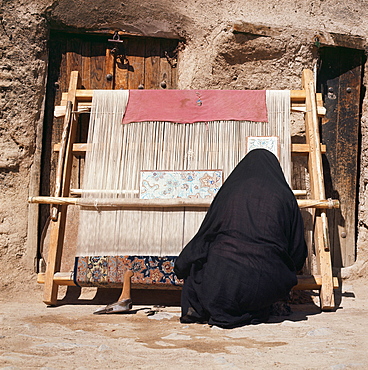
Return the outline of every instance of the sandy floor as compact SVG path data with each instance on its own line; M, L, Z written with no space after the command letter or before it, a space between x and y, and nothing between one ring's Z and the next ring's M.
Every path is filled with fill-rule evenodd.
M184 325L179 323L180 308L176 306L156 307L152 305L134 305L131 314L109 315L92 315L93 311L100 306L92 296L95 292L89 290L77 300L72 297L65 299L56 307L46 307L42 302L42 292L39 288L27 293L24 301L20 300L21 292L15 295L0 293L0 369L152 369L156 368L167 369L266 369L270 368L293 369L368 369L368 292L362 280L343 284L342 294L338 294L339 308L334 312L321 312L312 302L292 306L293 314L287 317L272 317L270 323L228 330L202 325Z

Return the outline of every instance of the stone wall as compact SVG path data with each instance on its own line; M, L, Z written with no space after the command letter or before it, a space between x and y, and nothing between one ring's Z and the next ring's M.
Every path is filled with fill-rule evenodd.
M67 30L76 32L113 30L119 29L138 35L182 38L185 42L185 47L180 56L179 88L253 88L299 89L302 69L314 67L318 54L313 40L317 34L330 45L337 43L333 35L341 34L339 43L352 44L358 35L361 44L368 34L367 24L364 14L368 14L368 4L355 0L344 1L320 0L315 1L299 0L256 0L248 1L218 0L207 2L200 0L178 0L174 2L162 0L140 2L125 0L119 2L108 0L57 0L4 0L1 5L0 22L0 105L0 261L8 267L1 271L9 277L0 279L4 287L10 282L34 279L33 272L35 249L35 228L37 224L37 206L27 204L28 195L36 195L38 190L43 115L43 106L47 66L47 40L50 29ZM345 275L366 275L368 224L368 103L366 98L363 103L361 177L360 181L358 239L358 263L345 271Z
M44 97L47 62L47 44L48 26L45 18L42 14L44 4L37 2L30 3L11 1L2 1L0 28L1 41L0 48L1 61L0 66L0 205L0 255L2 267L1 272L1 287L32 279L34 249L27 252L28 238L28 208L27 199L30 191L37 191L38 186L37 173L31 170L39 162L40 146L39 134L42 133L42 104Z

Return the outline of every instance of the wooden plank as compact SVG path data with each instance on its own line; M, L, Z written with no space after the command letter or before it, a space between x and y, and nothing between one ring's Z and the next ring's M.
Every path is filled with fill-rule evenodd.
M50 59L49 63L52 63L52 72L57 75L57 79L58 87L57 91L56 102L60 101L60 96L64 90L67 92L68 88L68 83L67 79L61 77L67 76L68 61L67 63L68 55L67 50L68 44L67 39L63 35L58 34L55 38L51 39L50 49L50 57L53 59ZM60 66L58 70L57 64L60 59Z
M66 65L66 66L65 76L71 76L72 71L78 71L80 75L81 74L83 73L82 58L82 52L81 54L82 47L82 43L80 39L78 38L73 37L67 39ZM69 86L66 88L69 89Z
M64 123L64 127L60 147L58 163L56 174L55 197L61 196L62 181L66 152L67 142L69 134L72 117L72 102L68 101L66 108L66 113ZM57 206L53 205L51 213L51 218L53 221L57 221L57 215L58 211Z
M42 145L41 168L39 190L40 194L48 195L54 193L55 175L54 171L56 167L57 156L52 151L52 147L55 142L60 142L63 123L63 118L57 119L53 118L54 103L61 100L62 91L68 91L68 83L59 75L66 72L67 57L66 50L66 37L52 31L49 48L49 70L47 82L45 113L42 136ZM38 225L34 231L38 234L37 239L37 249L41 256L42 252L39 238L41 230L45 229L49 223L50 211L50 207L44 206L38 207L39 211ZM36 147L40 149L41 145Z
M309 151L309 145L307 144L292 144L292 149L291 147L292 154L299 155L308 155ZM85 143L74 143L73 146L73 153L82 153L87 151L89 146ZM60 149L60 143L56 143L58 144L54 144L53 150L57 153ZM325 153L326 151L326 145L321 144L321 153Z
M128 77L130 64L129 63L129 58L126 59L124 54L129 47L129 40L125 38L123 44L117 44L112 45L115 47L116 52L114 56L114 89L128 89Z
M111 49L107 44L106 46L105 57L105 61L104 66L105 64L105 70L104 72L106 77L105 78L104 88L108 90L114 89L115 87L115 82L114 78L115 70L115 59L113 54L111 54ZM107 77L109 75L113 76L111 80L110 81Z
M74 114L88 113L89 114L91 110L92 104L91 102L82 102L84 103L79 103L78 106L77 110L73 111ZM55 106L54 109L54 117L57 118L63 117L65 116L66 108L66 101L61 103L65 105Z
M91 52L91 43L90 41L86 41L81 44L81 53L82 57L81 60L82 64L81 79L81 87L82 85L84 89L92 89L91 82L91 58L90 60Z
M45 276L45 283L43 299L44 302L49 305L55 305L57 300L57 286L53 280L54 274L60 270L62 252L65 230L67 207L66 205L62 205L59 209L59 216L57 217L57 221L52 221L50 225L50 237L47 262ZM69 193L72 161L72 145L75 140L77 121L73 118L71 122L68 141L66 147L62 185L61 190L61 194L66 197ZM78 103L75 96L76 90L80 85L79 73L77 71L73 71L70 76L70 83L68 93L68 99L72 104L73 108Z
M70 189L71 196L72 195L80 195L88 193L93 194L93 193L97 194L103 193L116 195L117 194L139 194L139 190L91 190L77 189L73 188L75 189ZM307 190L292 190L295 196L306 196L307 194Z
M294 194L296 197L299 196L306 196L307 194L307 190L292 190Z
M61 100L60 104L59 106L55 106L55 117L60 117L65 115L65 110L66 100ZM81 104L80 103L79 109L78 111L82 113L83 112L90 112L91 106L91 102L85 102ZM292 104L291 110L305 113L306 111L305 105L301 105L296 107ZM318 107L318 116L322 118L325 114L327 110L323 107ZM161 82L165 82L167 78L166 79L167 74L163 72ZM111 86L108 86L107 89L111 89L113 85L112 85L112 81L107 81L107 83L111 84ZM174 88L173 85L168 84L167 87L170 87ZM111 71L109 74L113 75L112 74ZM175 70L174 68L171 73ZM171 80L173 79L172 77Z
M58 289L56 284L54 284L53 278L54 274L60 270L61 264L61 260L65 228L66 219L67 207L62 205L59 209L59 215L56 221L52 221L50 224L50 237L49 246L46 265L45 280L45 285L43 295L43 302L49 305L55 305L57 300L57 295Z
M316 93L316 99L317 107L324 107L323 96L323 94L321 93Z
M293 290L318 290L321 288L322 284L322 277L319 275L299 275L297 276L298 280L298 284L291 289ZM333 288L338 290L339 286L338 278L334 277L333 280Z
M325 199L325 192L323 178L322 158L321 153L320 146L319 123L317 113L317 105L313 72L309 70L304 70L302 76L302 83L303 87L306 92L306 103L307 111L305 114L306 138L310 148L310 152L308 164L311 188L311 197L319 199ZM314 228L316 258L319 271L322 277L322 284L320 292L321 309L326 310L334 309L335 305L333 291L333 282L331 260L326 212L323 210L319 212L311 212L315 219L315 230Z
M100 42L92 43L91 48L90 66L91 70L90 79L90 83L91 89L100 89L105 87L106 79L105 67L106 49L106 45Z
M145 84L144 78L145 72L145 66L144 62L145 52L145 46L146 40L144 39L139 38L132 40L129 44L129 58L128 81L128 89L137 89L141 87L145 88L144 84Z
M68 196L70 187L70 181L72 173L73 153L72 152L74 143L76 138L78 118L74 115L72 115L72 119L70 123L69 138L68 138L64 164L64 171L62 192L63 196ZM76 91L78 87L80 87L81 82L80 79L80 74L76 71L72 71L70 77L70 83L68 93L68 99L72 104L73 110L78 110L78 102L76 96Z
M134 53L133 56L129 56L129 60L134 70L131 72L135 72L139 66L133 65L132 62L134 60L134 56L139 57L139 60L142 61L142 57L143 51L141 50L144 46L142 39L140 43L134 44L130 44L130 52ZM291 102L301 102L301 103L305 102L305 96L306 98L305 90L290 90L290 94ZM93 90L83 89L77 89L76 94L77 99L83 101L83 99L90 100L93 94ZM321 94L317 92L316 96L321 96ZM129 87L132 88L134 87ZM67 93L62 93L65 94Z
M72 277L72 273L70 272L58 272L54 274L53 280L54 284L58 286L75 286L75 284ZM37 278L37 283L41 284L45 284L46 278L45 273L38 273Z
M298 284L292 288L295 290L316 290L320 289L321 285L322 279L320 275L310 275L312 276L304 275L297 276L298 280ZM55 273L53 281L56 285L71 286L75 286L71 272L60 272ZM37 281L40 285L45 283L45 274L40 272L37 276ZM333 286L336 290L339 286L338 278L333 278Z
M169 89L173 89L173 82L172 73L174 69L169 62L168 58L172 53L173 44L172 40L166 39L162 39L160 45L160 66L159 79L158 84L159 82L159 88Z
M306 98L306 93L305 89L301 89L303 90L290 90L290 97L292 102L305 102ZM321 93L316 93L317 106L323 106L323 98Z
M337 133L336 152L338 160L334 165L335 181L336 189L340 195L341 202L343 207L338 215L337 222L340 227L337 228L337 233L339 237L343 266L351 266L355 261L355 252L356 242L355 238L356 230L357 192L359 165L358 167L359 159L358 154L360 143L359 136L360 116L360 90L362 74L362 66L359 62L359 58L355 56L354 61L359 64L346 73L345 76L340 78L340 95L338 111L339 117L337 125ZM351 93L346 92L350 87ZM349 58L353 58L349 52ZM338 177L340 181L336 179Z
M290 97L292 102L296 102L298 101L302 102L305 101L306 95L305 90L291 90L290 93Z
M291 107L291 111L298 112L306 113L306 108L304 104L292 104ZM326 113L326 108L324 107L317 106L317 113L319 117L323 117Z
M130 209L145 208L168 207L174 207L178 208L185 207L209 207L211 203L211 199L191 198L156 199L123 198L101 198L97 199L65 197L54 197L41 196L37 197L29 197L29 203L48 204L71 205L76 205L87 208L113 208ZM335 200L315 199L296 199L300 208L316 208L320 209L331 208L339 208L339 201Z
M74 143L73 146L73 154L77 154L84 153L89 150L88 149L89 145L86 143ZM55 144L54 145L53 150L54 152L58 152L60 150L61 144L59 143Z
M292 154L297 155L308 155L310 151L310 147L309 144L302 144L295 143L291 144L291 150ZM320 149L321 153L325 153L326 151L326 145L320 144Z
M323 50L328 48L325 46L331 46L330 50L331 49L341 49L342 47L346 48L348 52L352 54L354 51L354 49L358 49L358 51L364 51L365 49L366 42L365 38L357 35L342 34L334 32L330 32L319 30L315 37L318 41L320 46L324 46L319 49L323 52ZM338 56L335 62L338 62L341 57L341 53L338 53Z
M89 103L92 99L94 90L88 89L87 90L81 89L77 89L76 93L76 97L78 101L78 102L89 101ZM66 92L62 94L62 99L63 101L67 99L67 92Z
M332 252L333 263L335 267L345 267L354 263L356 255L356 222L357 200L357 185L359 170L358 166L360 149L359 136L361 91L363 52L357 50L344 48L322 48L320 57L322 62L318 77L327 110L327 114L322 121L321 131L322 141L327 144L329 149L324 158L326 196L339 198L341 202L341 210L328 212L331 243L333 247Z
M180 41L176 40L170 40L171 44L170 50L175 51L177 56L176 57L176 66L171 69L171 86L168 88L174 89L178 89L178 70L180 54L178 51L179 48L180 50Z
M146 41L145 62L145 89L159 89L160 87L160 45L159 40L151 39Z

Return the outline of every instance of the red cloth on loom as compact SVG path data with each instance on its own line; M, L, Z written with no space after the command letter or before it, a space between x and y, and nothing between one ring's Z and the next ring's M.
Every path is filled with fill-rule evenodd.
M128 103L125 114L123 118L123 123L150 121L164 121L180 123L207 122L209 121L230 120L267 122L266 95L266 90L130 90Z

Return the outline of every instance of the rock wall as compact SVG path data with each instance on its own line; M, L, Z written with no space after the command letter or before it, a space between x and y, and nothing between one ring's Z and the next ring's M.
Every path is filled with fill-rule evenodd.
M336 44L336 35L341 34L340 43L353 45L358 35L360 46L364 43L368 34L368 24L364 17L368 10L368 4L357 0L342 1L322 0L313 1L301 0L239 0L217 0L210 2L199 0L178 0L174 2L165 0L143 1L79 0L3 0L0 12L1 57L0 72L0 258L6 268L1 270L8 278L0 278L3 287L14 281L23 281L34 278L33 273L35 251L35 228L37 224L37 206L27 204L27 196L37 194L39 181L39 167L42 138L43 106L48 56L47 45L49 30L54 29L82 32L120 29L138 35L182 38L185 42L185 47L180 56L179 81L180 88L259 88L300 89L300 78L303 68L314 68L317 52L314 42L316 34L331 45ZM344 272L345 276L367 276L368 242L368 102L366 97L363 105L361 175L360 181L358 239L358 263Z
M42 14L44 4L40 2L28 2L5 1L2 5L0 16L0 32L1 36L0 53L1 58L0 69L0 208L0 260L2 265L1 274L1 288L34 279L32 262L35 251L27 251L28 239L28 208L27 199L30 191L37 191L38 185L37 174L31 176L32 169L39 160L40 146L40 132L42 135L42 104L44 97L47 62L47 44L48 26L45 18Z

